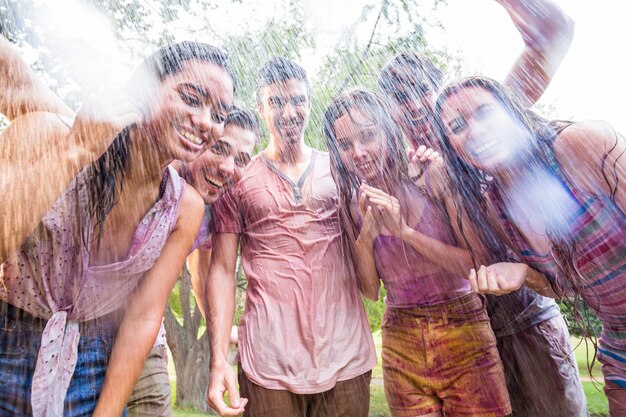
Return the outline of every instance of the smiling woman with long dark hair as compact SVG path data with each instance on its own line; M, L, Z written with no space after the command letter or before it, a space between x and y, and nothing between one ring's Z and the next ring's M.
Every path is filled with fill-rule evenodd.
M387 292L382 330L383 343L382 354L386 396L393 416L415 415L432 417L462 413L485 416L504 416L511 412L503 369L485 307L480 297L473 293L465 276L472 264L472 258L463 238L450 219L456 219L453 205L432 197L434 183L427 178L426 189L419 188L409 179L407 158L403 146L403 137L398 126L392 119L387 105L373 93L363 90L355 90L339 96L332 101L325 113L324 131L331 158L331 171L339 190L340 210L344 231L348 235L357 272L358 283L365 297L378 299L381 280Z
M601 363L611 415L626 415L626 213L626 140L604 122L570 122L548 121L525 109L517 98L498 82L484 77L472 77L451 84L443 90L436 104L436 119L441 139L441 144L460 206L466 207L472 222L479 225L487 244L493 243L497 236L508 236L508 242L521 259L521 263L498 263L472 272L470 278L476 290L487 293L502 294L525 285L561 296L579 296L596 312L603 326L598 349L598 359Z
M15 415L120 416L159 328L167 298L197 233L204 210L203 200L169 165L172 160L192 161L206 149L206 144L219 138L234 95L234 80L225 52L207 44L184 42L164 47L143 62L129 83L129 93L141 102L135 121L116 134L114 126L107 130L79 114L74 124L63 116L32 114L24 116L42 122L25 124L19 119L5 132L12 140L39 130L47 133L50 141L62 143L68 135L90 134L90 126L100 133L111 133L115 137L101 140L111 144L97 160L85 167L63 192L16 252L8 255L0 270L0 300L0 344L5 347L0 355L0 409Z

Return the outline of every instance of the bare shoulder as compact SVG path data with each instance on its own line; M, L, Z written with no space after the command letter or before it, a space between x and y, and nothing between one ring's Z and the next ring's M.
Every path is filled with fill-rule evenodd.
M606 122L594 120L575 122L563 130L554 143L554 149L555 155L564 172L573 180L581 186L593 191L596 187L602 187L605 182L605 168L613 164L626 149L626 140Z
M584 121L576 122L565 128L555 141L554 146L557 157L561 155L574 156L578 155L583 156L589 156L598 152L603 153L615 146L616 140L619 144L619 136L615 130L607 123L599 120L588 120Z
M181 197L180 208L180 212L179 219L183 216L192 216L196 217L201 218L204 213L205 209L204 201L197 191L189 184L185 183L183 192Z

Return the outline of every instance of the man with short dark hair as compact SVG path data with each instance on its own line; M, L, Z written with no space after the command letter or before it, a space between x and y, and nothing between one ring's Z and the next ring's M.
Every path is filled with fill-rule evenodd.
M372 368L377 362L367 319L357 287L349 254L345 249L338 213L338 194L331 174L328 154L308 147L303 141L310 111L310 90L305 70L287 58L274 58L264 65L259 74L257 93L259 113L266 124L270 135L268 147L252 160L239 183L215 206L213 257L207 283L207 321L211 339L211 380L207 395L209 403L223 416L241 414L247 401L246 416L343 416L366 417L369 409L369 386ZM227 360L229 338L234 312L236 255L240 239L242 262L248 281L246 306L239 328L239 385L245 399L240 399L233 370ZM231 405L227 405L222 397L227 390Z

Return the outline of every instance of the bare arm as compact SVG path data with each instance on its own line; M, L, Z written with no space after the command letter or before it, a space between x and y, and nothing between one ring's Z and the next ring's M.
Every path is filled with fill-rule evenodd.
M560 7L551 0L497 0L507 11L524 42L524 48L504 81L528 106L532 106L543 94L570 47L574 33L574 22Z
M56 114L40 112L29 113L16 119L0 135L0 193L5 201L0 206L0 259L5 260L34 229L43 216L74 177L87 165L99 158L119 132L126 126L139 120L140 116L131 101L122 98L121 102L116 103L104 114L88 107L81 111L70 128L67 121Z
M181 271L183 264L199 228L204 211L204 205L202 199L190 186L186 186L181 203L180 211L175 229L170 235L158 259L142 280L125 314L116 336L116 341L108 364L104 383L93 416L97 417L121 415L134 388L149 352L153 345L160 327L168 297Z
M192 284L192 289L198 306L202 315L206 320L206 282L209 270L211 260L212 250L206 249L198 248L188 256L187 261L189 270L191 274Z
M213 257L206 282L207 324L211 347L211 367L210 380L207 395L207 402L222 416L234 416L242 413L247 400L239 397L235 372L227 360L230 336L235 310L235 304L236 284L235 280L237 251L239 239L239 235L230 233L215 233L213 237ZM231 405L226 404L223 398L227 391Z
M363 295L367 298L374 301L378 300L380 289L380 281L375 263L373 246L375 238L380 234L381 224L380 216L375 212L373 208L366 203L366 197L365 193L361 193L359 197L359 210L363 223L358 237L355 242L350 241L355 257L354 261L357 279L357 283ZM351 225L347 225L344 227L351 227Z
M16 120L0 134L0 193L5 201L0 206L0 259L6 259L34 229L41 219L72 179L84 165L95 159L95 155L86 147L72 145L72 133L69 127L55 115L48 113L31 113Z
M524 263L505 262L501 262L486 266L482 265L477 271L473 269L470 272L469 279L472 290L478 293L497 295L507 294L517 290L523 285L544 296L554 298L561 296L555 292L546 276Z
M37 111L56 113L72 117L76 113L54 94L50 89L46 87L22 58L18 51L12 46L8 40L0 36L0 92L0 112L11 121L25 114Z

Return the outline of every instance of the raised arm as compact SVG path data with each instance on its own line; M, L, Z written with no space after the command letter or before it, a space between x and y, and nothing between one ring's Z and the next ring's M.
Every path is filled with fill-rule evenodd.
M215 233L213 237L213 253L206 284L206 318L211 347L211 369L209 386L207 392L207 402L222 416L236 416L243 412L247 399L240 398L234 370L228 361L228 352L231 331L235 309L236 284L235 280L237 251L239 239L239 235L231 233ZM227 391L231 405L224 402L224 395Z
M526 105L531 106L539 99L546 89L568 50L572 42L574 31L574 22L560 7L551 0L495 0L506 9L524 42L524 48L511 69L505 80L505 84L512 88L516 94L523 99Z
M12 46L8 40L0 36L0 92L0 111L8 120L13 120L25 114L40 111L49 112L73 117L75 112L70 108L57 96L51 90L45 86L23 59L18 51Z
M99 158L119 132L125 127L140 120L141 116L132 100L127 97L120 97L116 103L111 103L108 109L85 106L73 122L66 117L51 113L41 112L29 113L17 118L0 135L0 193L4 198L4 202L0 206L0 260L6 259L34 229L43 216L74 177L86 166Z
M159 330L169 295L179 275L199 228L204 211L204 204L201 198L190 186L186 186L181 203L178 219L175 228L168 238L158 259L142 280L128 307L116 336L116 341L108 364L104 383L92 417L120 417L134 388L149 352L153 345Z

